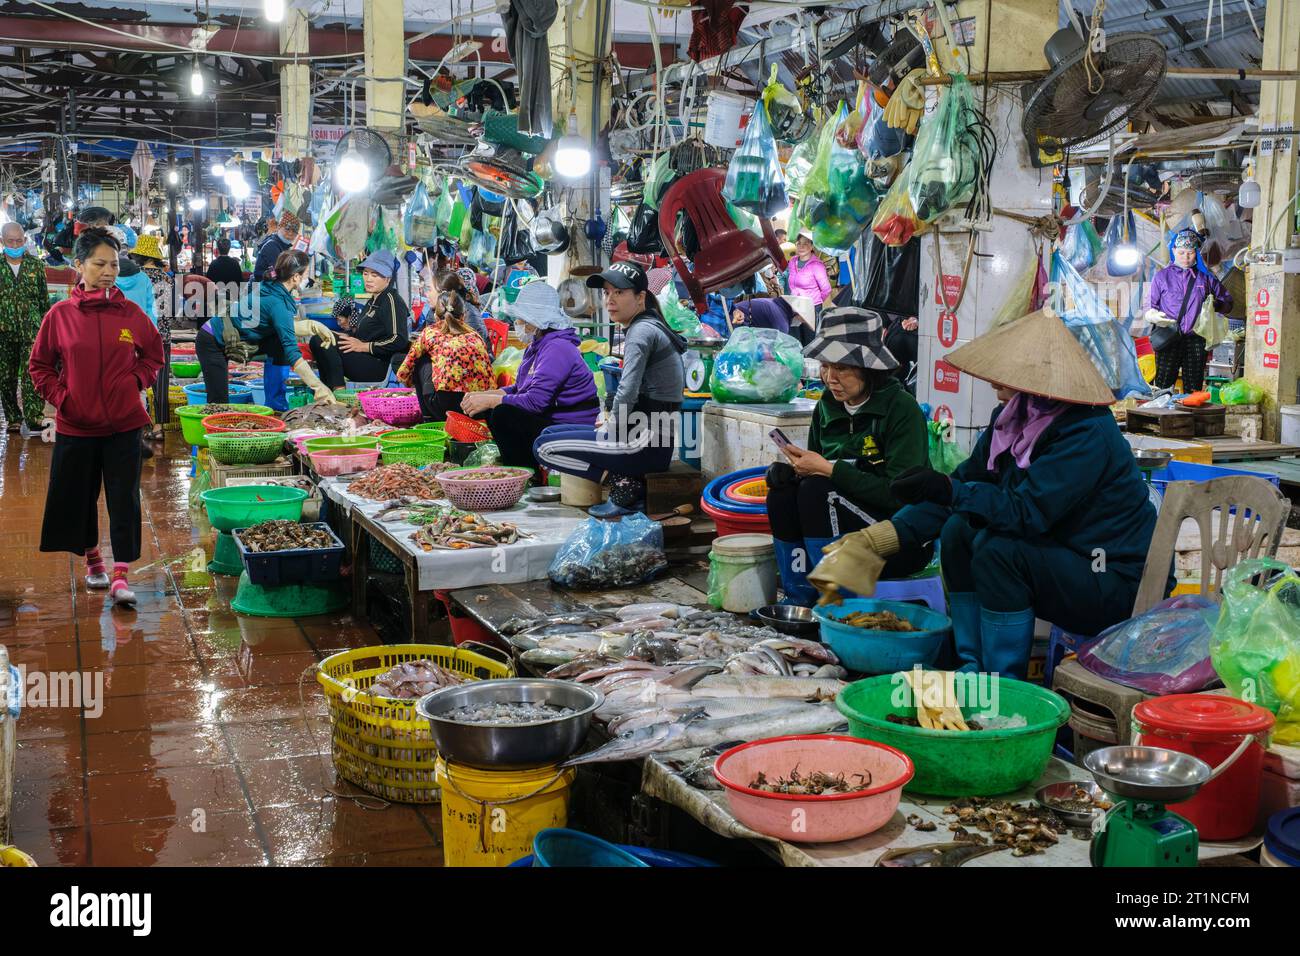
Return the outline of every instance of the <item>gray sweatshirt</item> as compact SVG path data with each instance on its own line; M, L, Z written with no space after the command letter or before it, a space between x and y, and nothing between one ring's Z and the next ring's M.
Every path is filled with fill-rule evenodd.
M642 397L661 402L682 403L685 379L681 356L687 346L686 339L647 312L645 317L639 317L629 326L624 343L622 372L618 389L610 404L612 418L624 422Z

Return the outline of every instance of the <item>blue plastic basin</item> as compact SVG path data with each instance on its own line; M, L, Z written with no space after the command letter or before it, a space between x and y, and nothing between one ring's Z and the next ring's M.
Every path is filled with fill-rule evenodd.
M582 832L560 828L549 828L541 831L534 838L533 867L611 867L646 868L648 864L613 844Z
M820 623L822 641L834 651L844 666L853 671L866 674L882 674L911 669L915 665L927 666L934 663L951 628L951 618L926 607L910 603L862 598L844 600L841 605L814 608L814 615ZM917 626L920 631L902 632L871 630L841 623L837 620L857 611L873 612L887 610Z

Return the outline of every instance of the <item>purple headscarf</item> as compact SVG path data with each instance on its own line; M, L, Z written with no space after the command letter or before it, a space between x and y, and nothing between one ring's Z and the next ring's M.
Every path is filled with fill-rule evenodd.
M1041 435L1059 416L1070 408L1070 403L1017 392L1005 405L994 426L987 465L989 472L997 472L996 461L1003 451L1010 451L1017 466L1024 469L1029 467L1031 455Z
M744 314L747 320L746 324L754 328L769 328L788 334L793 310L783 299L757 298L735 303L734 308Z

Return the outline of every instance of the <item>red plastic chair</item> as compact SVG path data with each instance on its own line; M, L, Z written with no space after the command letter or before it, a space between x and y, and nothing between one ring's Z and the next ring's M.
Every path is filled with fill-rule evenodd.
M510 327L507 323L491 318L485 318L484 323L488 333L493 356L497 356L503 351L507 344Z
M707 312L706 293L730 287L747 279L771 262L781 271L788 264L769 220L762 217L763 238L737 226L728 211L722 195L726 174L724 170L709 168L690 173L669 187L662 200L659 212L659 227L661 239L679 275L687 286L699 314ZM676 224L679 213L685 213L694 226L700 249L694 258L694 272L688 269L676 240Z

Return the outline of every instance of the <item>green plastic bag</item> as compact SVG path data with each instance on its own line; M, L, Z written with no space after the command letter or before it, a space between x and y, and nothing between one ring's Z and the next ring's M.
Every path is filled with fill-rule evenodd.
M684 301L672 296L666 296L660 300L665 319L671 328L689 339L700 337L699 329L702 324L694 308Z
M398 245L396 232L394 227L388 224L387 215L381 206L377 212L375 225L366 242L365 253L371 253L381 250L395 250Z
M1244 379L1238 379L1220 389L1220 400L1225 405L1245 405L1258 404L1264 397L1263 389L1248 382Z
M710 380L712 395L716 401L735 403L787 403L797 394L803 373L802 347L797 339L773 329L743 326L732 333L725 346L716 356Z
M850 110L842 101L832 120L824 126L819 141L817 158L805 181L796 214L799 224L811 232L814 244L820 251L838 256L845 255L870 224L880 202L880 195L868 177L864 158L855 145L844 146L839 140L837 133L849 120Z
M1213 667L1232 695L1270 710L1278 717L1272 738L1279 743L1300 743L1300 575L1277 559L1263 558L1244 561L1224 574L1221 586L1222 608L1211 639L1210 654ZM1265 583L1257 586L1250 580L1258 574Z
M758 216L770 217L784 211L789 205L784 177L777 154L775 140L764 103L760 98L753 106L741 145L732 156L723 189L723 196L734 205Z
M644 179L643 196L643 202L652 209L658 209L664 188L672 177L673 172L670 153L665 150L650 163Z
M450 190L444 187L438 193L433 203L433 217L440 235L447 236L453 211L453 203L450 196Z
M769 76L769 81L763 91L761 101L765 106L776 136L789 145L807 143L815 128L808 111L803 106L798 97L777 80L778 65L773 62Z
M928 437L928 456L932 469L949 476L968 456L962 452L953 439L953 422L947 419L940 421L927 421Z
M500 454L498 446L494 442L486 441L480 444L465 459L464 467L484 467L500 465Z
M951 84L942 92L935 112L924 118L919 128L909 168L909 197L919 220L929 224L949 210L967 203L971 197L980 174L980 158L970 131L976 112L970 83L963 74L953 74Z

